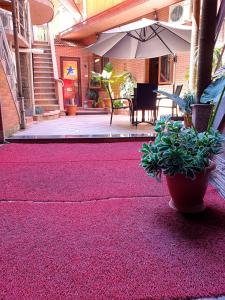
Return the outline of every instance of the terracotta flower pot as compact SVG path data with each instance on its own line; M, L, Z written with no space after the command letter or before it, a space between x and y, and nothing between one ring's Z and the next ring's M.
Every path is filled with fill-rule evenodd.
M67 108L67 115L70 116L75 116L76 115L77 105L68 105Z
M208 185L209 175L211 171L215 169L215 163L211 162L210 166L206 168L203 172L196 174L196 178L193 180L189 178L182 174L177 174L173 176L166 176L169 191L172 198L169 203L170 207L171 207L181 212L186 213L194 213L202 211L205 209L205 205L203 201L204 196Z

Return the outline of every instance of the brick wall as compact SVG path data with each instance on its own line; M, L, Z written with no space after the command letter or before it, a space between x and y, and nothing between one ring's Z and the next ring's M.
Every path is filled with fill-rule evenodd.
M58 67L59 77L61 77L60 57L75 57L80 58L81 79L81 95L82 103L84 102L86 94L88 87L88 66L89 58L90 54L87 49L81 47L75 46L71 46L55 44L57 63Z
M142 83L146 82L145 81L146 75L146 71L145 66L146 60L144 59L134 59L136 60L123 59L123 60L111 58L109 59L113 66L113 69L116 74L120 74L124 72L124 71L131 72L137 82ZM114 86L114 96L120 96L119 93L119 84L115 85Z
M1 80L0 89L0 101L2 108L3 125L4 129L4 133L6 137L9 136L15 132L19 129L19 117L10 89L1 61L0 62L0 76Z
M88 77L89 73L89 63L91 59L92 55L87 49L81 47L75 46L70 46L57 44L55 45L58 70L60 78L61 75L60 57L76 57L80 58L81 75L81 79L82 103L83 103L86 97L86 93L89 86L89 81ZM123 71L127 71L131 72L138 82L145 82L145 60L121 60L110 58L110 62L112 62L115 73L119 74L123 72ZM102 97L106 97L106 93L104 89L100 89L98 94ZM116 96L119 92L119 86L117 85L114 92Z
M189 67L190 53L188 52L178 52L177 55L176 73L175 80L176 84L183 84L183 88L182 93L186 91L188 88L188 81ZM157 16L159 21L163 21L168 22L169 18L169 6L167 6L157 11ZM145 16L147 18L154 19L155 15L151 13ZM166 86L161 86L164 88L172 91L172 86L168 86L164 85Z

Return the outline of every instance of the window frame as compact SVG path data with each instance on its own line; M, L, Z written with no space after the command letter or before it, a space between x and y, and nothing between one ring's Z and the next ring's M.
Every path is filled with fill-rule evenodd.
M100 61L99 64L100 62L100 71L99 73L103 72L102 71L102 57L97 55L93 55L89 60L89 73L88 71L89 75L89 88L96 89L101 89L101 80L100 80L98 85L92 85L91 82L91 71L94 71L94 62L95 64L94 60L97 59L101 60Z
M173 84L173 75L174 69L173 71L174 66L174 62L173 57L170 53L169 55L166 55L159 57L159 61L158 76L158 84L161 85L168 85ZM169 61L168 59L170 65L169 67L170 71L169 80L165 81L161 81L160 78L162 67L162 58L165 57L169 57Z

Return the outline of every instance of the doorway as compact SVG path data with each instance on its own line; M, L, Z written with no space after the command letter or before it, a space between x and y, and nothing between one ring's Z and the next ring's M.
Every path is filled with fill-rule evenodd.
M159 58L157 57L155 58L153 58L149 59L149 83L150 83L156 86L157 88L158 86L158 81L159 65Z
M81 85L80 64L80 58L72 57L60 57L60 61L61 77L64 83L63 90L64 107L65 107L69 104L74 101L74 103L78 106L82 106L81 95Z

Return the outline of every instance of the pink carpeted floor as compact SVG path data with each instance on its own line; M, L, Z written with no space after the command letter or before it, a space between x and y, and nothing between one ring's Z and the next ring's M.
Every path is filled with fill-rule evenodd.
M225 295L225 202L210 185L206 196L207 210L197 216L184 216L170 209L168 205L169 197L165 183L160 184L149 178L139 166L140 156L139 150L141 143L117 143L113 144L71 144L19 145L13 144L0 147L0 178L1 182L0 203L0 299L181 299Z

